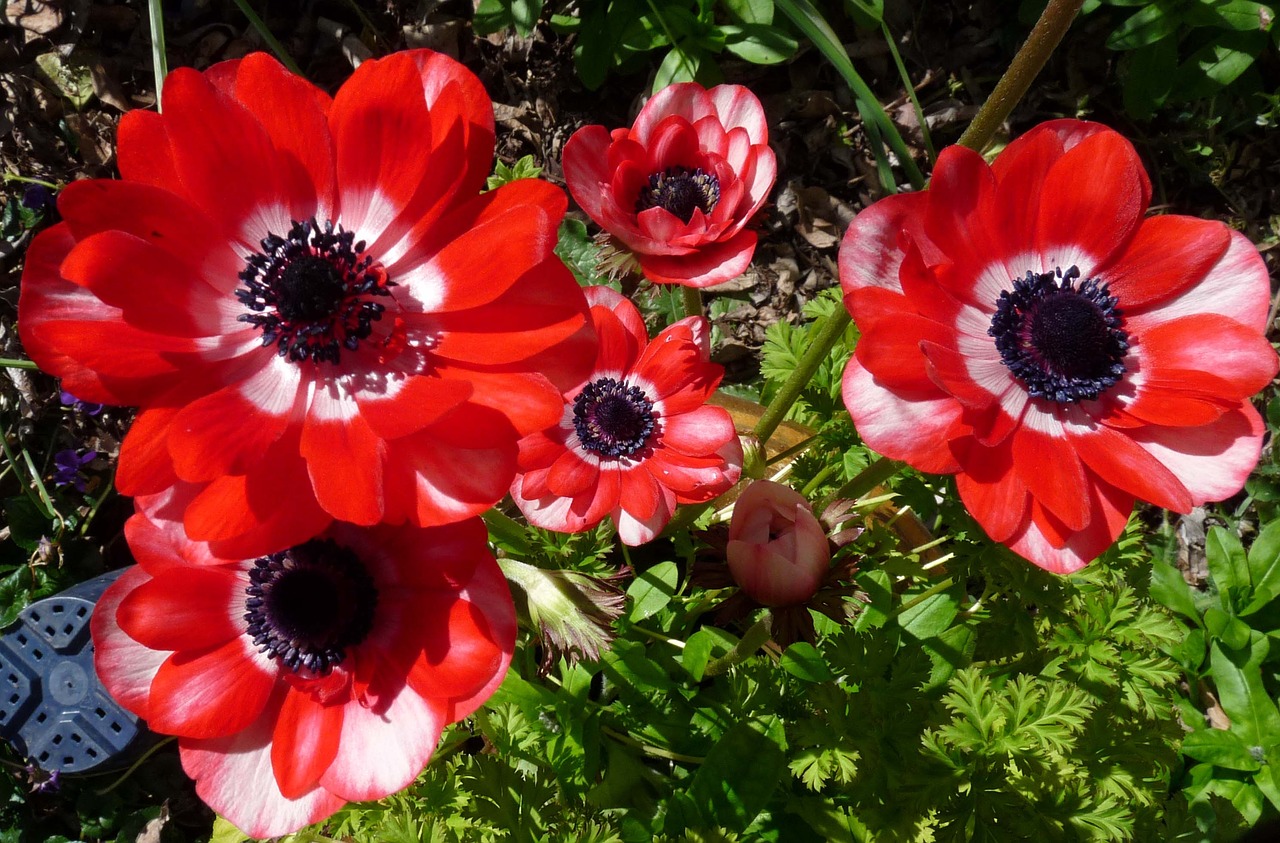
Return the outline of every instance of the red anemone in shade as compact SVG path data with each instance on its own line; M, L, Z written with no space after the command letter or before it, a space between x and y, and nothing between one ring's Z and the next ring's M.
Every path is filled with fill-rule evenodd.
M511 595L487 544L487 531L478 518L440 527L334 525L314 539L283 551L248 560L218 558L207 543L190 541L174 514L191 489L180 487L140 508L125 529L137 563L105 592L92 616L96 671L111 694L158 733L177 735L181 759L202 800L254 838L282 835L330 815L348 801L375 800L408 786L426 765L445 726L471 714L500 684L511 658L517 627Z
M654 282L704 287L727 281L743 273L751 261L758 235L746 227L767 199L776 175L776 158L768 146L766 118L757 97L743 86L721 85L708 90L691 82L672 85L656 94L644 105L631 128L608 131L602 126L587 126L577 131L565 145L562 164L570 193L588 215L636 256L644 275Z
M844 399L867 445L924 471L955 474L961 498L988 535L1046 570L1065 574L1084 566L1116 540L1138 498L1181 513L1238 492L1259 456L1263 424L1248 399L1275 376L1278 359L1263 337L1270 286L1263 260L1247 239L1221 223L1174 215L1145 218L1151 186L1133 146L1116 132L1095 123L1059 119L1039 126L1010 144L990 166L974 151L956 146L943 150L927 191L882 199L855 218L842 243L839 264L845 302L863 334L844 375Z
M492 106L476 76L446 56L419 50L363 63L333 98L260 53L207 70L176 69L164 82L164 114L131 111L120 120L118 159L123 179L75 181L58 198L63 221L32 242L21 284L20 332L30 357L81 399L142 408L122 447L117 484L125 495L155 495L181 481L199 487L182 516L188 533L225 556L251 556L307 540L333 521L438 525L474 516L502 497L514 476L517 439L556 420L564 388L580 380L595 349L584 297L552 249L567 201L562 191L528 179L480 195L495 151Z
M723 368L709 361L709 325L703 317L688 317L666 328L650 342L642 317L631 302L608 287L587 288L593 321L600 340L598 357L587 379L566 393L560 423L520 441L519 472L510 493L530 524L562 532L582 532L611 515L623 543L634 546L654 539L670 519L677 503L707 502L731 487L741 474L742 448L727 410L706 404L722 378Z

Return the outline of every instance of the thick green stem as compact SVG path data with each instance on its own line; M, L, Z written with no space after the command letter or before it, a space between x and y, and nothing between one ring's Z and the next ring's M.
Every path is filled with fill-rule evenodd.
M839 308L828 316L811 332L810 345L796 368L787 379L764 411L753 432L763 447L774 433L837 341L843 335L851 320L850 314L843 308Z
M682 285L683 309L686 317L691 316L704 316L703 301L700 289Z
M766 613L747 630L736 646L723 656L708 663L703 674L704 678L721 675L757 652L770 639L770 616Z
M0 358L0 368L22 369L29 370L34 370L38 369L37 364L29 360L14 358Z
M858 500L891 477L902 468L903 463L881 456L838 489L821 504L818 511L822 511L835 500Z
M1047 7L992 92L958 142L962 146L981 152L1028 90L1031 84L1063 37L1083 4L1083 0L1049 0Z

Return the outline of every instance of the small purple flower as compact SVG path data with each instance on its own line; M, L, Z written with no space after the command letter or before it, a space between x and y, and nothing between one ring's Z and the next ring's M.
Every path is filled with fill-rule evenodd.
M30 780L32 793L57 793L60 788L60 775L58 771L47 772L33 763L26 765L24 770Z
M60 402L63 406L70 407L73 411L84 413L91 416L95 416L102 412L105 405L98 403L85 402L63 389L60 393Z
M52 191L44 185L32 184L25 188L21 201L24 207L32 211L45 212L53 205L54 197Z
M55 466L54 479L55 485L59 487L71 487L82 493L86 491L86 479L81 469L97 458L98 454L93 450L88 450L81 454L75 449L65 449L55 454L54 459Z

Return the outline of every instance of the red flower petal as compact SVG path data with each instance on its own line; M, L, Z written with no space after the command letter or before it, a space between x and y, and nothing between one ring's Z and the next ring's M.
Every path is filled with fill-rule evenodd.
M728 240L701 245L696 252L685 255L638 254L637 257L646 276L655 283L668 284L680 284L702 288L730 281L745 272L750 263L757 241L756 232L743 229Z
M1164 427L1152 425L1127 431L1127 435L1173 473L1188 489L1195 505L1228 498L1240 490L1259 458L1265 426L1250 403L1244 401L1237 410L1225 414L1211 423L1198 427Z
M1041 186L1041 195L1053 199L1040 205L1036 247L1040 254L1052 257L1057 254L1078 255L1074 259L1062 258L1058 262L1064 267L1077 263L1087 277L1092 267L1105 262L1127 245L1140 226L1150 200L1150 184L1133 145L1116 132L1099 132L1081 141L1054 164ZM1088 267L1080 254L1091 256Z
M284 835L329 816L345 804L345 800L320 787L316 787L294 800L281 794L271 763L272 737L276 721L275 710L269 706L258 719L247 728L230 736L205 740L182 739L178 742L184 771L196 781L196 790L201 799L245 833L257 839Z
M90 620L91 633L94 644L94 670L112 697L121 705L144 719L149 719L149 705L151 685L156 673L171 653L150 649L137 642L121 629L116 619L121 601L134 589L150 581L150 576L143 568L135 566L126 570L103 594L97 602Z
M982 448L970 439L957 441L955 448L965 468L956 478L957 489L963 502L975 519L993 541L1006 542L1028 523L1031 497L1028 489L1013 469L1011 448L990 449Z
M224 737L245 729L255 721L266 705L276 685L276 669L269 659L254 652L248 638L241 636L220 646L205 650L173 653L159 668L151 687L149 727L158 732L196 738Z
M245 628L237 613L243 613L242 600L244 581L233 569L217 567L171 569L136 587L121 600L116 618L118 624L130 637L152 650L189 651L218 647L240 636Z
M1161 304L1203 279L1212 267L1220 261L1230 244L1230 230L1224 224L1182 216L1170 215L1154 217L1143 222L1129 246L1124 252L1117 254L1111 265L1097 269L1097 276L1109 284L1111 294L1117 297L1126 316L1143 308Z
M378 713L359 705L349 705L345 708L337 755L319 781L323 787L349 801L378 799L407 787L422 771L435 748L446 722L441 702L424 699L407 686L390 701L386 709Z
M354 400L341 398L318 389L313 393L311 406L301 435L300 452L305 460L316 499L322 508L337 520L366 525L380 523L384 513L383 486L383 466L387 445L371 428L360 412Z
M949 440L969 431L962 419L962 407L955 399L936 387L921 393L898 393L881 384L854 357L847 364L843 378L842 395L856 428L868 446L887 457L905 461L923 471L954 473L960 469L948 445Z
M1008 541L1009 548L1048 572L1059 574L1069 574L1086 566L1116 540L1123 530L1133 506L1133 497L1100 481L1092 486L1090 505L1093 513L1087 529L1077 532L1064 534L1059 532L1061 525L1054 525L1052 516L1040 510L1033 504L1033 518L1028 520L1025 530Z
M338 704L321 704L312 699L308 693L291 688L285 693L271 737L270 758L272 771L282 796L287 799L299 799L315 788L321 777L337 755L340 735L346 707Z
M1085 431L1070 425L1065 428L1073 446L1087 467L1108 483L1141 499L1181 513L1189 513L1193 505L1193 500L1185 485L1165 466L1125 434L1102 426L1094 426Z
M672 449L691 456L700 456L715 453L727 442L737 436L732 418L724 408L708 405L704 405L688 412L663 418L661 443L664 449Z

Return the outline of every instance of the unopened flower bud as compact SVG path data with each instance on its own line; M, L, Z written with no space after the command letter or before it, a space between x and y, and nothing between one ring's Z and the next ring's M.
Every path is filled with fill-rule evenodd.
M800 604L815 594L828 571L831 559L827 537L806 499L791 488L771 481L757 480L747 487L737 501L730 525L726 556L731 573L744 592L762 605L777 607Z

